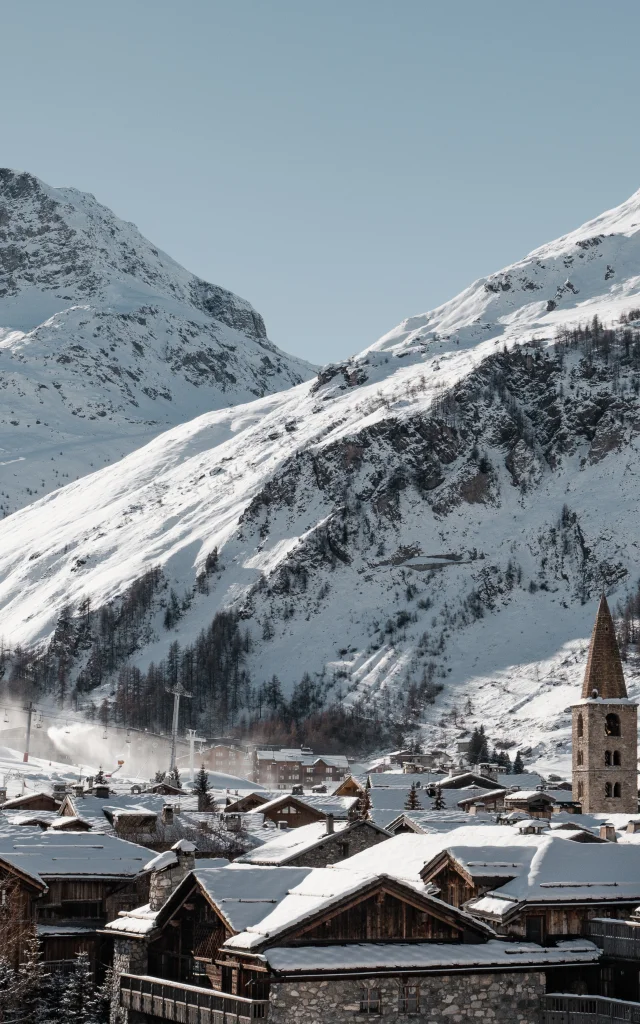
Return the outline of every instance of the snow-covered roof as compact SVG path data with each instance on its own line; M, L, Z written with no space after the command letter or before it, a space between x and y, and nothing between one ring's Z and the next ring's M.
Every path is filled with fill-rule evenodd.
M528 801L539 798L545 801L553 802L555 795L551 795L546 792L539 790L519 790L512 793L507 793L505 796L505 803Z
M510 842L482 848L482 859L503 859L521 863L521 867L512 879L487 895L506 898L517 904L525 901L539 903L553 902L630 901L640 900L640 847L634 844L594 843L573 843L570 856L561 834L548 832L542 835L515 835ZM480 860L480 852L477 848L452 846L449 852L469 869L471 860ZM480 901L470 901L469 908L476 912L482 913Z
M327 834L325 821L320 821L294 829L276 833L275 837L263 845L237 858L236 863L281 864L312 848L332 836ZM353 826L349 821L335 821L334 828L334 834L339 833Z
M341 768L346 770L350 767L347 757L343 755L321 755L311 754L293 749L273 750L256 750L256 757L258 761L267 762L286 763L290 762L297 763L310 767L320 762L330 766Z
M319 794L315 793L293 794L284 793L266 803L260 805L259 812L264 815L280 806L292 801L297 801L325 814L332 814L336 817L346 817L348 812L358 803L358 797L338 796L330 794Z
M289 947L276 947L266 950L265 957L273 972L287 974L302 974L315 971L335 972L383 970L396 971L413 970L422 971L458 967L472 969L496 966L523 967L597 962L600 952L596 945L586 940L561 941L556 947L542 947L532 943L490 940L485 943L472 944L418 943L359 943L339 945Z
M447 832L424 834L402 833L372 847L362 851L339 863L341 868L372 874L378 871L398 879L421 885L420 874L425 865L447 848L451 846L454 841L476 843L478 848L490 843L495 835L513 838L513 829L508 826L486 825L462 826Z
M377 882L392 880L404 885L431 901L434 906L442 908L445 914L453 913L466 921L470 927L477 927L479 922L468 914L432 897L421 882L414 882L404 879L400 881L380 870L360 872L348 866L348 861L343 861L338 865L310 870L300 883L290 889L285 898L268 914L225 943L225 948L250 950L264 944L267 939L280 934L302 923L313 915L326 910L346 897L353 895Z
M232 931L239 932L256 924L273 911L292 889L302 882L312 869L304 867L277 867L255 866L235 863L224 867L198 867L191 873L228 923Z
M153 852L143 847L112 836L104 835L96 836L89 832L66 833L47 830L34 835L15 831L11 834L0 834L0 860L5 860L34 877L41 877L46 879L67 877L90 878L109 878L134 877L143 871L145 863L153 856Z
M120 911L118 918L106 925L104 931L111 933L128 934L138 936L143 936L154 930L158 911L150 911L150 903L129 911Z

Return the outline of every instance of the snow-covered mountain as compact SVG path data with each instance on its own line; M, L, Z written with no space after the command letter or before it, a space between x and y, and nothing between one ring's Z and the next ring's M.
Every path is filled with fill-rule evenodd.
M432 312L406 321L364 352L340 365L325 367L315 380L235 408L210 412L166 432L119 462L31 505L0 524L0 599L5 642L30 645L49 639L64 606L116 607L125 589L157 565L167 586L154 592L143 630L135 635L129 662L144 667L165 657L173 641L187 646L220 609L236 609L250 637L245 665L255 686L277 673L287 691L307 672L331 695L423 722L432 741L452 747L462 727L483 721L492 739L515 740L565 767L570 731L565 709L577 693L599 591L604 584L616 604L636 587L640 524L637 513L640 475L640 191L625 204L472 287ZM80 667L95 647L97 625L87 626L76 658ZM627 667L633 693L640 679L631 658ZM167 619L169 588L174 588L175 615Z
M121 458L167 428L207 411L247 401L301 382L313 374L311 366L281 352L268 340L262 318L244 299L194 276L146 240L133 225L119 219L92 196L69 188L52 188L30 175L0 168L0 377L2 404L0 412L0 513L7 514L65 483Z

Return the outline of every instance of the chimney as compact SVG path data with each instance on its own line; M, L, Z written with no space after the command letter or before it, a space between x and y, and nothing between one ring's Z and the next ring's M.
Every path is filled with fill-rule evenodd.
M145 870L151 870L150 882L149 901L151 911L158 911L183 880L195 868L195 859L196 845L185 839L179 841L169 850L156 856L145 866Z
M330 835L334 834L334 817L332 813L328 813L326 816L326 834Z
M634 834L640 832L640 818L631 818L627 825L627 832Z
M613 824L609 822L605 822L600 825L600 838L612 842L617 842L617 837L616 830Z
M5 786L1 786L0 789L0 804L6 802L7 798L7 787Z
M162 810L161 819L163 825L173 825L174 821L174 809L172 805L164 804Z

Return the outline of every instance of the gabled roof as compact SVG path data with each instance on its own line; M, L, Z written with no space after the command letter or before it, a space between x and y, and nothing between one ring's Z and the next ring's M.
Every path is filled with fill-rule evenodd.
M0 809L5 810L24 808L29 808L34 802L44 802L49 805L47 809L56 811L60 805L60 801L54 798L51 793L44 791L26 793L26 794L6 801L1 805Z
M390 834L370 821L359 821L351 822L345 820L334 822L334 833L327 833L324 820L284 832L280 832L270 841L238 858L235 863L282 865L306 852L334 839L336 835L340 835L341 839L346 839L353 830L361 828L370 829L380 834L381 837L388 838Z
M557 833L548 832L542 835L515 836L509 846L496 846L485 851L485 858L511 857L521 862L521 868L512 879L479 899L470 901L468 907L472 912L493 917L496 906L506 914L514 913L521 904L615 902L634 902L640 900L640 849L639 845L610 843L573 843L569 853L565 841L568 832L563 837ZM455 849L451 850L460 858L478 857L478 851ZM504 902L511 903L509 908L503 909ZM487 899L498 902L488 904Z
M311 927L315 921L330 912L338 912L345 904L351 905L381 890L390 893L415 905L463 931L472 931L481 936L494 935L492 931L477 928L480 922L468 914L428 894L422 885L399 880L383 873L363 874L345 867L346 861L339 866L314 869L267 915L227 941L224 950L252 952L267 946L274 940L282 941L287 934Z
M32 877L48 879L61 878L97 879L132 878L142 873L144 866L154 854L146 848L109 835L96 835L90 832L58 833L49 830L32 835L20 831L0 835L0 860L6 860Z
M591 638L582 691L582 699L590 699L595 689L601 699L624 699L628 696L613 622L606 598L603 592L599 605Z
M320 794L312 793L296 794L284 793L265 803L260 804L259 810L261 814L267 814L289 804L295 805L300 809L310 808L324 817L328 814L332 814L336 817L346 818L350 810L358 803L358 797L341 797L330 794Z

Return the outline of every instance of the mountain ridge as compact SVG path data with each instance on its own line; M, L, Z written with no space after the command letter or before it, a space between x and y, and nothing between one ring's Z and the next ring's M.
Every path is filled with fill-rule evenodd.
M0 524L0 599L7 642L46 645L58 630L64 608L71 604L80 623L82 603L117 609L126 589L159 566L163 578L145 610L145 627L128 648L126 663L146 673L151 664L168 666L176 641L185 651L219 612L233 613L246 636L239 716L252 717L257 692L278 674L285 696L307 675L323 699L368 709L378 720L420 724L425 738L452 751L462 728L491 721L494 739L516 737L536 755L566 767L571 725L563 710L576 698L597 596L603 584L616 600L634 592L638 545L636 476L640 473L640 236L628 211L609 218L625 230L584 247L586 227L556 243L550 267L525 260L473 285L439 310L408 320L358 356L322 369L314 380L233 409L214 411L166 432L116 465L49 496ZM72 675L83 672L100 645L98 626L90 623L86 649L79 646ZM553 309L547 308L565 268L570 256L571 283ZM639 690L640 678L633 655L626 666L631 694ZM497 315L478 322L479 306ZM230 712L216 702L220 721ZM484 288L502 280L509 288Z

